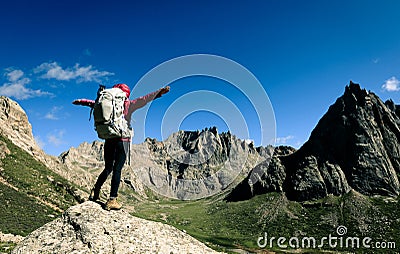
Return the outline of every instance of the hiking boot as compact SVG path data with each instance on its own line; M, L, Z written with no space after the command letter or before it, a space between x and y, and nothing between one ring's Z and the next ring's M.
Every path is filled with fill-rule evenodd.
M95 201L100 199L100 191L95 189L94 187L91 191L89 198L90 201Z
M105 205L105 209L109 211L112 210L118 210L122 208L122 205L118 203L117 198L112 198L114 199L108 199L108 200Z

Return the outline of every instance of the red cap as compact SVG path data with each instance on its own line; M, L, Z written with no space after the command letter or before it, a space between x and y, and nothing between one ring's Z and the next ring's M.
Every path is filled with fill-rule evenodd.
M128 86L125 84L120 83L122 84L117 84L112 87L114 88L118 88L125 92L127 97L128 99L130 95L130 90L129 86Z

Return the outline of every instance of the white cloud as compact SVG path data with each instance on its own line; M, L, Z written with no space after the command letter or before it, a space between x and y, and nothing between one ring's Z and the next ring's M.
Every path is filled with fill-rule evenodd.
M34 71L36 73L43 73L40 78L49 79L54 79L62 81L66 81L75 80L79 83L82 82L90 82L94 81L97 82L101 82L101 78L114 75L114 73L109 72L105 71L101 71L94 69L92 65L81 67L78 63L73 67L68 68L64 69L56 62L50 63L44 63L35 68Z
M48 134L47 137L47 139L48 143L53 145L57 147L63 144L65 144L65 140L64 142L63 138L65 131L63 130L57 130L53 132Z
M33 72L38 73L46 72L40 77L44 78L51 79L53 78L57 80L69 80L75 78L73 71L68 70L64 70L55 62L51 63L44 63L35 68Z
M8 97L12 97L18 100L22 100L42 96L52 96L53 94L42 90L29 88L32 81L36 82L41 79L46 79L60 81L76 81L77 83L86 82L96 82L101 83L104 78L114 75L114 73L96 70L92 65L85 66L81 66L77 63L73 67L63 68L56 62L46 62L41 64L29 72L29 79L27 76L22 70L11 68L7 68L3 77L5 81L0 87L0 94ZM48 119L56 119L54 112L50 112L44 117ZM54 88L53 84L48 86ZM91 53L88 49L86 53ZM59 88L60 84L55 87Z
M8 73L6 73L6 75L9 81L11 82L15 82L21 78L24 74L24 72L20 70L13 70Z
M59 111L63 109L63 107L55 106L53 107L52 107L50 111L44 116L45 119L54 120L58 120L59 118Z
M293 140L294 138L294 136L290 135L289 136L283 137L277 137L276 140L277 145L283 145L287 144L289 140Z
M7 78L8 82L4 83L0 88L0 94L8 97L12 97L19 100L22 100L30 98L42 96L51 95L51 93L39 90L34 90L30 88L26 87L32 81L28 78L24 77L24 72L20 70L12 70L5 74Z
M389 92L399 91L400 89L399 84L400 86L400 81L395 77L394 76L389 79L385 81L386 82L382 85L382 89Z

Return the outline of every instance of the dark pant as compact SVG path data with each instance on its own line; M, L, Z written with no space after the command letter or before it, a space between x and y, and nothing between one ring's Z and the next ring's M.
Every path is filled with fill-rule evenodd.
M128 141L124 141L117 139L106 139L104 147L104 154L105 168L99 176L94 187L96 191L100 191L102 186L107 179L108 175L112 172L110 199L118 197L118 191L120 183L121 177L121 171L125 163L128 154L130 142Z

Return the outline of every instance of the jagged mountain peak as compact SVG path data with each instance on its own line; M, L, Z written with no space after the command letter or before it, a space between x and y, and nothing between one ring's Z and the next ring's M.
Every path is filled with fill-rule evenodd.
M359 98L361 98L367 96L369 92L365 91L367 90L362 88L361 87L358 83L354 83L353 81L350 81L349 85L346 85L345 89L344 96L350 95L350 94L354 95Z
M318 123L312 132L309 139L298 151L286 156L275 156L269 165L264 166L265 175L253 186L241 187L247 190L247 197L260 193L271 191L284 191L289 199L301 201L325 197L329 194L340 195L348 192L352 189L366 195L380 195L397 196L400 191L399 177L400 173L400 120L393 108L397 109L395 105L390 108L385 105L378 96L361 88L359 84L350 82L345 91L328 110ZM231 196L231 200L235 200L235 196Z

